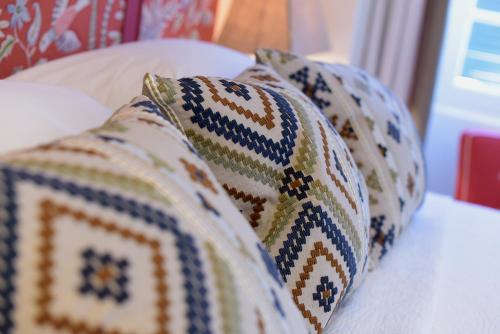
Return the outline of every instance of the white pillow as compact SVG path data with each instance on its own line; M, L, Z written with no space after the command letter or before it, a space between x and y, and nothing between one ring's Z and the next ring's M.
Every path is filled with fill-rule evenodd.
M93 127L100 126L111 115L112 110L106 107L82 93L68 88L45 84L0 80L0 154L10 151L29 147L57 139L63 136L76 134Z
M112 109L116 109L134 97L141 93L142 80L145 73L150 72L166 77L179 77L196 75L217 76L232 78L254 63L250 56L213 44L198 41L177 39L144 41L125 44L105 49L86 52L47 63L21 72L10 77L9 80L19 80L43 82L67 86L81 90Z

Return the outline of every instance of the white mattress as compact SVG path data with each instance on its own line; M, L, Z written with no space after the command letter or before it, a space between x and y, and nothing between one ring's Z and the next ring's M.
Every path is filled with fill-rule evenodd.
M455 201L448 197L430 193L414 220L396 243L394 248L381 263L379 267L368 275L365 282L359 289L340 309L325 332L338 334L347 333L478 333L500 333L500 211L485 208Z

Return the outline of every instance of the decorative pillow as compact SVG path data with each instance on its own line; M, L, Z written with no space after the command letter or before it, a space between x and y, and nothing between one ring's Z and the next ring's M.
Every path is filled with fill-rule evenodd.
M270 65L285 79L303 91L324 113L331 121L344 139L365 178L369 193L371 220L371 265L374 266L386 253L404 226L408 224L413 213L421 204L425 190L425 174L423 158L418 135L411 116L404 104L386 87L362 70L344 65L333 65L313 62L299 56L274 50L261 49L256 52L258 62Z
M282 277L290 290L297 305L313 331L321 332L336 307L363 280L368 250L368 201L364 182L340 137L316 107L300 92L284 81L273 71L263 66L255 66L247 70L234 80L199 76L175 80L147 74L145 80L144 93L157 101L165 113L175 112L189 139L204 158L226 190L257 232L276 261Z
M0 140L0 154L13 150L22 149L48 142L65 136L77 134L89 129L100 125L111 116L112 110L102 105L92 98L81 92L70 88L47 84L27 82L15 82L7 80L0 80L0 131L2 140Z
M223 189L181 133L173 127L150 100L140 96L120 110L101 128L26 151L0 157L0 250L3 256L0 271L0 333L49 333L62 331L78 333L304 333L306 328L270 257L242 216L226 196Z

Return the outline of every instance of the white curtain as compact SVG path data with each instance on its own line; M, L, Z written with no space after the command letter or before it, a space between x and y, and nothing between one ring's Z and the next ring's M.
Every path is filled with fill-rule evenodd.
M414 76L420 38L425 10L426 0L358 0L356 24L351 59L351 64L363 68L379 78L407 103L411 93Z

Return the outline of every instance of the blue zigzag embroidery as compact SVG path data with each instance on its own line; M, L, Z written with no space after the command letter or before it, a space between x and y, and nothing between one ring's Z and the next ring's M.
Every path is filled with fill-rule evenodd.
M296 116L291 106L281 95L270 89L260 87L266 92L271 95L277 104L281 120L282 134L283 138L279 142L275 142L250 128L238 123L233 119L209 108L205 109L202 104L205 100L203 96L204 92L199 84L192 78L185 78L178 81L182 89L184 103L183 107L185 111L192 111L194 114L191 118L192 123L211 132L215 132L219 136L223 136L224 138L249 149L276 163L285 166L289 164L297 136L298 125Z
M319 92L324 92L331 93L332 91L324 79L320 72L317 73L316 78L313 85L309 83L309 67L305 66L296 72L289 75L289 79L293 80L302 85L302 92L308 96L319 109L324 110L331 105L330 101L321 98L316 94Z
M3 218L0 222L6 229L6 233L0 236L0 244L5 251L3 255L4 265L0 267L0 296L0 312L4 320L0 324L0 333L8 333L15 327L11 313L14 308L12 296L15 290L14 281L16 270L15 266L18 219L17 215L16 190L15 183L21 181L32 182L41 187L47 187L57 191L62 191L71 196L77 196L86 200L141 219L146 223L154 226L163 231L168 231L174 235L179 253L178 257L181 263L186 298L188 326L188 333L211 333L210 326L211 320L209 302L203 267L196 244L192 236L180 230L177 219L146 204L140 203L132 199L125 198L118 194L112 194L85 186L36 173L19 170L3 165L0 169L0 210L4 211Z
M350 280L347 291L349 291L356 273L356 261L352 249L342 233L332 221L326 212L322 210L320 206L315 206L310 202L305 202L302 207L303 211L300 212L290 232L287 236L287 240L284 241L283 246L279 251L279 255L275 257L278 267L285 282L287 281L287 276L291 274L290 268L293 268L296 260L298 260L300 252L302 252L303 246L306 242L307 237L309 237L313 228L318 227L332 243L342 256L348 268Z
M140 101L133 104L132 107L137 108L142 107L141 111L153 114L160 117L165 120L171 123L172 123L172 121L166 114L162 113L160 109L155 103L151 101L146 100L144 101Z

